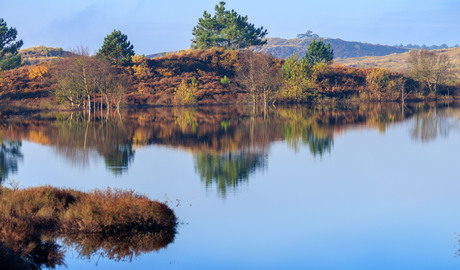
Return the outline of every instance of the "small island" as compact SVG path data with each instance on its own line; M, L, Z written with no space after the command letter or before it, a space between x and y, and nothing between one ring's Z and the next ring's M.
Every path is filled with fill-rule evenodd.
M23 189L0 187L0 265L6 269L39 269L43 267L54 268L60 265L64 265L64 251L56 239L61 238L67 246L75 246L81 256L90 257L97 252L112 259L121 260L130 259L135 255L163 248L173 241L176 231L177 219L172 210L164 204L147 198L131 191L111 190L95 190L89 193L68 189L60 189L47 186Z

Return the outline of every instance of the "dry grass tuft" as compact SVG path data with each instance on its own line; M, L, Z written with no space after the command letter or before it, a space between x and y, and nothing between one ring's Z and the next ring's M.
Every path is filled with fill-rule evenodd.
M24 189L11 189L0 186L0 265L7 265L17 269L38 269L43 266L53 268L58 265L64 265L63 256L64 252L54 239L58 237L63 238L66 243L75 245L83 256L89 256L99 250L108 257L119 260L132 257L141 253L160 249L173 241L177 223L174 213L166 205L130 191L124 191L115 189L97 190L87 193L69 189L61 189L47 186Z

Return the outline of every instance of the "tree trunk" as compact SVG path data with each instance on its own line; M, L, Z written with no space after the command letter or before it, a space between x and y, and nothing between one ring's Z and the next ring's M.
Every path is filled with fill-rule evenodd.
M91 119L91 99L89 93L87 97L88 101L88 109L89 119Z
M107 113L109 113L110 109L110 103L109 98L107 94L105 94L105 97L107 106L106 110L107 108Z

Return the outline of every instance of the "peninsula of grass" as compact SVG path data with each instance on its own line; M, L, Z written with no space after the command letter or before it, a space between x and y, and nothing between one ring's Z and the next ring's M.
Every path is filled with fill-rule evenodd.
M172 210L166 205L130 191L123 191L114 189L98 190L86 193L70 189L62 189L46 186L21 189L12 189L0 186L0 265L22 266L19 269L40 269L36 266L54 267L58 265L64 265L64 252L56 241L59 237L66 245L74 247L82 256L87 257L96 254L103 254L112 259L121 260L165 247L175 239L177 220Z
M2 220L9 219L26 221L35 229L52 230L69 233L76 232L116 234L133 231L156 232L164 230L175 231L176 218L172 210L162 203L151 200L145 196L136 194L132 191L125 191L109 189L104 191L98 190L87 193L69 189L61 189L47 186L22 189L9 189L2 186L0 196L0 216Z

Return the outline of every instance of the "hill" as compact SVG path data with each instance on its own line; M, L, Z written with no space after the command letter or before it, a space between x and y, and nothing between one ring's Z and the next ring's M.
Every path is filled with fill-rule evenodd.
M339 39L323 38L324 41L331 44L331 48L334 49L334 58L345 58L369 56L379 56L388 55L394 53L403 53L408 51L410 49L391 46L370 44L368 43L346 41ZM275 57L285 59L291 56L295 53L298 53L302 57L306 52L310 43L314 39L311 37L308 38L296 39L267 38L267 44L254 50L273 55Z
M46 62L51 60L55 60L61 57L71 56L72 54L71 52L65 51L61 48L46 47L42 45L43 46L38 46L20 50L19 52L25 65L32 65L37 64L42 62Z
M409 67L408 66L407 60L409 56L409 52L405 52L407 53L393 54L382 56L374 56L360 57L341 59L336 59L335 62L339 62L346 66L352 67L365 68L372 68L374 67L385 68L395 72L400 72L404 73L408 71ZM434 51L440 54L444 54L448 56L451 60L452 64L454 67L454 74L452 77L453 80L460 80L460 47L454 47L454 48L435 50Z

